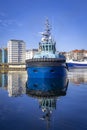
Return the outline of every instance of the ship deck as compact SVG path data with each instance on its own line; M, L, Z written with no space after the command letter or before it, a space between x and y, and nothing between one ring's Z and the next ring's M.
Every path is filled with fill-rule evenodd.
M36 58L34 59L30 59L26 60L27 67L36 66L59 66L66 62L67 61L63 58Z

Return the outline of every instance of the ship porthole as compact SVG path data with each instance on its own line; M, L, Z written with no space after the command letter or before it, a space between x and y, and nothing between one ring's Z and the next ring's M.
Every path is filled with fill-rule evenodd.
M32 85L35 87L36 87L39 85L37 84Z
M37 72L39 71L35 69L34 71L33 69L33 72Z
M53 73L56 71L52 69L52 70L49 71Z

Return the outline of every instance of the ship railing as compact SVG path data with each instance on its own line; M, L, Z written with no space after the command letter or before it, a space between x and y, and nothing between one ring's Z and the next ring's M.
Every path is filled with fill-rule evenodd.
M29 59L25 61L28 62L36 62L34 61L38 62L42 62L40 61L45 62L65 62L67 60L64 58L36 58L34 59Z

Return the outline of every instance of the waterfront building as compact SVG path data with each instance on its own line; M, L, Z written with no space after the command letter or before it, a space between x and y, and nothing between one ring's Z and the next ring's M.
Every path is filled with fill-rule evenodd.
M8 52L7 48L1 48L0 51L0 63L7 63L8 61Z
M38 49L29 49L31 50L26 50L26 61L28 59L32 59L34 55L38 52Z
M2 48L2 63L7 63L8 61L8 52L7 48Z
M87 50L81 49L83 50L74 49L76 50L73 50L69 52L67 52L64 54L67 60L72 60L70 59L77 60L81 60L79 61L86 59L87 59Z
M84 59L83 58L83 54L84 50L73 50L73 59L78 60Z
M8 43L8 63L25 63L25 53L26 51L25 46L25 42L22 40L9 40Z
M84 59L86 59L87 61L87 50L85 50L84 53Z
M0 64L2 61L2 49L0 47Z

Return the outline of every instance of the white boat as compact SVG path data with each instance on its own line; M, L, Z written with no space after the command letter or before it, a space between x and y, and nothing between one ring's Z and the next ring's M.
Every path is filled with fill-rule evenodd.
M70 60L66 62L68 67L71 68L87 68L87 60L81 61Z

